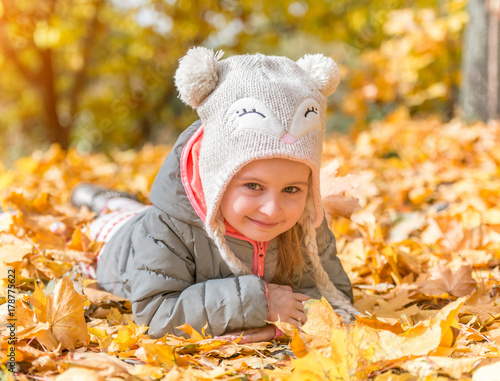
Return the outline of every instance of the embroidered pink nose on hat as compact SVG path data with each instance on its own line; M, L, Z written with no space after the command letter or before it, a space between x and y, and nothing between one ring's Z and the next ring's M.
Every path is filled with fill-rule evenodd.
M333 60L320 54L307 55L295 62L285 57L261 55L240 55L221 60L223 53L213 51L203 47L197 47L189 50L181 60L175 77L180 99L196 110L204 125L204 133L199 156L199 170L207 208L205 228L218 247L221 254L235 275L251 274L250 270L231 251L224 237L225 230L219 206L226 187L234 175L245 165L254 160L273 158L284 158L304 163L311 168L311 182L305 210L298 222L303 227L307 249L319 289L332 304L342 305L352 315L355 311L346 297L336 289L323 268L317 251L316 230L324 219L320 195L319 174L325 125L326 97L334 92L339 82L339 69Z

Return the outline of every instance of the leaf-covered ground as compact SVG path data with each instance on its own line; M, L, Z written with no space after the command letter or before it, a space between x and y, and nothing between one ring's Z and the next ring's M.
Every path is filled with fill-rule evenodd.
M76 263L91 263L100 247L89 239L88 226L93 214L68 206L69 191L79 181L89 181L134 192L147 201L150 186L169 147L146 147L138 152L115 152L109 157L103 155L79 156L75 151L63 152L56 147L20 160L10 170L0 169L1 206L4 211L0 218L1 335L0 339L3 379L74 380L218 379L279 380L375 380L379 381L471 379L475 381L499 379L500 329L499 281L500 235L500 124L466 126L457 121L444 124L430 119L422 121L394 120L380 124L352 139L345 137L329 138L325 146L323 177L324 199L342 262L353 283L357 309L363 313L354 326L345 326L322 299L307 304L308 322L300 332L289 326L280 326L290 339L279 342L249 344L213 339L184 325L187 338L167 336L156 341L147 337L144 327L134 325L128 301L98 290L94 282L79 275ZM11 372L15 354L17 374Z

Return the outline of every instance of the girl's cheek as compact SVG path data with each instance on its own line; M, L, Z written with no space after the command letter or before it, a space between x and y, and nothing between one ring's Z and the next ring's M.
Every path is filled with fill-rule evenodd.
M232 204L232 210L236 213L243 213L253 204L252 200L247 197L242 196L237 198L236 198Z
M304 210L306 202L306 197L300 197L290 202L288 206L289 210L299 211L301 212Z

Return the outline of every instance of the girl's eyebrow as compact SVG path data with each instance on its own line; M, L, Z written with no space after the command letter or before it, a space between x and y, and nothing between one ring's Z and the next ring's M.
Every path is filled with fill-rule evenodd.
M260 179L252 177L248 177L242 176L243 177L238 177L238 180L243 181L253 182L258 183L264 183L266 182L261 179ZM309 185L309 181L289 181L291 182L286 182L292 185L300 185L307 186Z

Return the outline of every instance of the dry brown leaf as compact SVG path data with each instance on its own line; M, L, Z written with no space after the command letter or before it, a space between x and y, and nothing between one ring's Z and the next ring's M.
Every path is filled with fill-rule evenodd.
M327 220L331 225L333 218L338 216L343 217L349 219L353 213L360 209L359 201L355 198L351 197L347 197L342 195L331 195L326 197L322 197L322 202Z
M345 192L356 188L359 186L360 178L354 175L350 175L342 177L337 177L336 174L339 166L338 162L335 160L322 168L320 173L321 197L327 219L330 225L334 216L340 216L348 218L356 211L360 209L359 200L353 197L346 196Z
M96 283L93 283L88 285L83 288L83 293L88 297L91 304L98 305L105 304L111 302L123 304L126 308L130 309L131 304L129 300L108 292L103 290L99 289ZM117 312L111 312L113 313L120 313L115 309L113 310ZM120 321L121 319L116 320Z
M420 310L416 305L415 299L410 298L410 292L407 290L396 290L392 292L394 296L387 301L380 301L380 307L376 308L374 313L377 317L388 318L399 318L403 315L412 316L419 312Z
M101 376L99 372L95 370L90 369L81 367L75 367L69 369L55 378L55 381L106 381L105 377Z
M137 379L129 373L133 369L133 365L126 364L125 362L119 360L114 357L104 353L94 353L90 352L80 353L77 352L63 359L63 362L71 367L84 368L99 374L99 376L106 380L110 379L113 377L122 380L127 380L134 381ZM94 373L89 373L89 375L94 375Z
M445 264L440 263L428 273L432 274L430 279L417 283L421 292L430 295L438 295L448 294L460 297L470 295L475 290L476 284L471 275L472 269L470 266L466 265L462 266L454 272Z
M437 373L449 375L451 378L458 379L465 373L466 375L471 372L474 368L482 359L478 357L464 358L456 358L432 356L428 356L412 360L401 365L402 368L414 374L416 374L423 379Z

